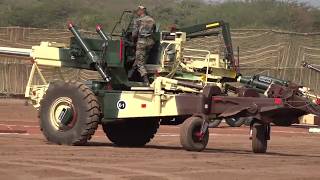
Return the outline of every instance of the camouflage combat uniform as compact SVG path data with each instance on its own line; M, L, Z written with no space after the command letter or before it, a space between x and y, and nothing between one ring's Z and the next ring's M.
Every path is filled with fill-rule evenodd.
M155 30L155 22L153 18L147 15L144 15L144 16L137 18L134 22L133 37L138 39L137 40L136 51L136 56L135 61L133 67L135 69L140 73L141 77L143 77L147 75L147 71L144 65L149 56L150 51L155 43L152 36Z

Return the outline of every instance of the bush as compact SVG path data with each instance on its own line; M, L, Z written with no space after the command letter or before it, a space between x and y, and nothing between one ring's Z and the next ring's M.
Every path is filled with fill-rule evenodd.
M213 19L222 19L229 22L233 28L273 28L285 30L302 32L319 31L320 25L320 10L295 1L259 0L232 1L227 0L222 3L208 3L208 1L190 0L179 0L175 1L165 0L144 0L142 4L148 7L149 11L162 26L163 30L171 24L176 24L180 26L186 26L209 21ZM84 29L93 29L95 24L100 23L104 24L109 31L123 10L128 9L134 9L140 1L136 0L98 0L94 1L86 0L70 0L66 1L60 0L2 0L0 3L0 15L1 17L0 26L17 26L47 28L63 28L68 20L72 20Z

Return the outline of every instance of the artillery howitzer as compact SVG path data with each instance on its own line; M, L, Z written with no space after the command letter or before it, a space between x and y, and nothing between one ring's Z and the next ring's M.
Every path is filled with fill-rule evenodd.
M197 25L169 32L163 31L158 31L153 35L156 43L146 63L146 67L152 84L148 87L143 84L137 75L128 80L128 73L132 67L135 47L131 35L131 21L120 34L111 33L110 35L103 32L101 26L97 26L97 31L102 39L83 38L72 23L67 26L74 36L70 41L70 45L56 43L42 42L39 46L35 46L30 49L0 48L2 54L29 56L33 59L33 63L28 84L26 88L25 97L30 98L34 106L39 110L40 124L41 129L47 140L57 144L82 145L86 143L95 132L100 123L109 140L119 146L143 146L153 138L159 126L159 122L169 125L172 118L179 119L178 123L183 123L180 133L180 140L183 148L193 151L202 151L208 144L210 123L225 118L253 117L251 125L252 148L255 153L265 153L267 148L267 142L270 138L270 119L278 118L278 113L283 111L287 113L296 112L283 104L282 98L273 98L250 96L231 97L224 93L225 83L236 81L237 71L233 53L231 38L228 24L222 21L215 21L210 23ZM84 83L73 81L59 81L47 82L41 71L41 66L47 66L60 68L65 67L92 70L98 72L101 78ZM221 29L225 45L226 53L223 57L201 49L187 49L184 44L188 39L218 33L210 30ZM33 77L36 72L40 75L43 85L33 85ZM184 55L186 51L193 53L198 52L205 53L201 56ZM300 111L294 115L300 116L305 111ZM250 92L251 89L245 89L244 92Z

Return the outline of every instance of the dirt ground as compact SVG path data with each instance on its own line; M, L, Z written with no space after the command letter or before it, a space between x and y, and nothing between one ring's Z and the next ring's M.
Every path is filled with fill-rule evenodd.
M210 142L205 152L188 152L182 149L179 142L179 126L162 126L153 141L143 148L124 148L114 147L105 137L100 128L88 146L79 147L61 146L46 142L39 130L37 122L37 112L30 106L25 106L23 101L0 99L0 130L7 133L0 133L0 180L9 179L13 180L20 179L27 180L32 179L57 179L61 180L84 179L120 179L143 180L159 180L174 179L189 180L215 179L224 180L235 179L239 180L256 179L262 180L279 179L297 179L316 180L320 179L319 165L320 161L320 135L309 134L306 128L296 127L285 128L281 127L273 127L272 139L269 144L269 150L267 154L260 155L251 153L251 143L248 138L248 127L230 128L224 125L219 128L210 130Z

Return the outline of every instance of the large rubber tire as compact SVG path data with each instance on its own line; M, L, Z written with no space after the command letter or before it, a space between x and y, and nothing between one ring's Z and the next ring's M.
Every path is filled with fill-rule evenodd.
M216 119L218 120L214 120L210 121L209 126L211 128L216 128L221 124L222 120Z
M180 142L183 148L189 151L203 151L206 147L208 143L209 137L209 131L208 129L202 138L200 138L197 134L198 132L199 134L203 123L203 120L199 117L193 116L195 117L191 117L185 120L180 129Z
M253 118L252 117L249 117L245 118L244 126L245 125L246 126L250 126L253 120Z
M189 115L185 115L185 116L169 117L161 118L160 125L179 125L183 123L186 118L187 120L187 118L191 116Z
M238 127L242 126L245 122L245 118L229 118L225 119L226 123L231 127Z
M159 120L157 119L131 119L129 120L118 120L117 122L107 123L108 124L103 124L103 129L105 133L109 140L115 144L115 145L125 147L142 147L153 139L159 127Z
M297 122L297 121L288 120L284 119L281 119L277 120L273 120L272 123L277 126L279 126L288 127Z
M48 141L58 144L71 145L83 145L87 143L91 138L98 126L101 114L100 107L98 101L96 97L90 89L85 85L81 83L75 81L59 82L50 83L47 91L40 103L40 108L39 112L40 118L40 128L42 132ZM67 103L63 101L68 99L69 106L72 107L72 122L62 128L57 121L55 113L58 108L57 102L63 103Z
M267 135L268 131L267 130L267 126L259 123L254 123L252 126L252 151L255 153L266 153L268 144Z

